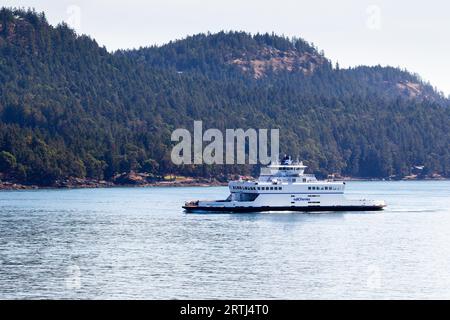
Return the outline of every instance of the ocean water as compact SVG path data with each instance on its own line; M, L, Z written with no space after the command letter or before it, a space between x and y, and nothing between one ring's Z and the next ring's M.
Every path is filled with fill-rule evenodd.
M382 212L222 214L187 214L180 209L185 200L201 198L223 198L227 196L227 187L133 188L19 191L0 192L0 299L213 299L381 299L450 299L450 181L416 181L412 182L347 182L348 198L366 195L370 198L386 200L388 207Z

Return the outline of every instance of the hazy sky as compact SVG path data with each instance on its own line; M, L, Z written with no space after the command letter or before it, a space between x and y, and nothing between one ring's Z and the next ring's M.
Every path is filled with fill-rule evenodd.
M128 0L74 0L68 1L32 0L14 1L2 0L0 5L9 6L32 7L45 12L50 23L55 24L64 20L74 27L78 32L88 34L110 50L160 44L200 32L227 30L242 30L254 33L259 32L273 32L290 36L299 36L314 44L325 51L326 56L343 67L361 65L384 65L399 66L419 74L433 85L446 94L450 94L450 2L442 0L419 1L415 0L370 0L344 0L338 1L310 0L306 1L282 0L203 0L152 0L148 1Z

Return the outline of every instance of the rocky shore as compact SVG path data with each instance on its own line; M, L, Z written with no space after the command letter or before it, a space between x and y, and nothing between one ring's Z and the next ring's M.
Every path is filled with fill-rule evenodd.
M156 178L146 174L130 172L132 173L123 173L115 176L110 181L93 179L79 178L70 178L56 181L50 185L34 185L22 184L16 181L4 181L0 180L0 190L24 190L48 188L62 189L65 188L69 189L76 188L102 188L125 187L187 187L202 186L206 187L211 186L226 186L229 178L216 179L183 177ZM367 179L351 177L333 177L337 181L372 181L393 180L397 181L401 180L405 181L412 180L445 180L444 177L438 175L426 176L428 177L408 176L398 179Z
M175 177L167 179L161 178L155 178L145 174L131 172L117 175L110 181L93 179L79 178L69 178L55 181L53 184L44 186L38 185L28 185L13 181L4 181L0 180L0 190L24 190L48 188L62 189L65 188L69 189L76 188L102 188L125 187L171 187L216 186L222 186L227 185L227 181L220 181L216 179L180 177Z

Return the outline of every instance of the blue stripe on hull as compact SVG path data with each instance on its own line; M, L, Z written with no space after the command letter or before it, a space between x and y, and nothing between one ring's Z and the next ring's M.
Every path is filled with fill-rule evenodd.
M382 210L384 206L322 206L294 207L287 206L281 207L235 207L231 208L219 207L192 207L182 206L188 212L200 211L207 212L233 212L237 213L242 212L256 212L279 211L289 211L310 212L333 211L375 211Z

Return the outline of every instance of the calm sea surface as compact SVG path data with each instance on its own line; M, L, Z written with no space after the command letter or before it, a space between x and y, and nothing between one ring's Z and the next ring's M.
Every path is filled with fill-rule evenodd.
M0 299L33 298L96 298L103 299L118 298L133 299L234 298L317 299L346 298L450 298L450 181L431 181L426 182L348 182L347 187L348 198L366 195L371 198L387 200L388 206L383 212L369 213L358 212L309 214L295 213L233 214L185 214L180 207L185 200L200 198L223 198L227 196L227 187L199 188L130 188L22 191L0 192Z

